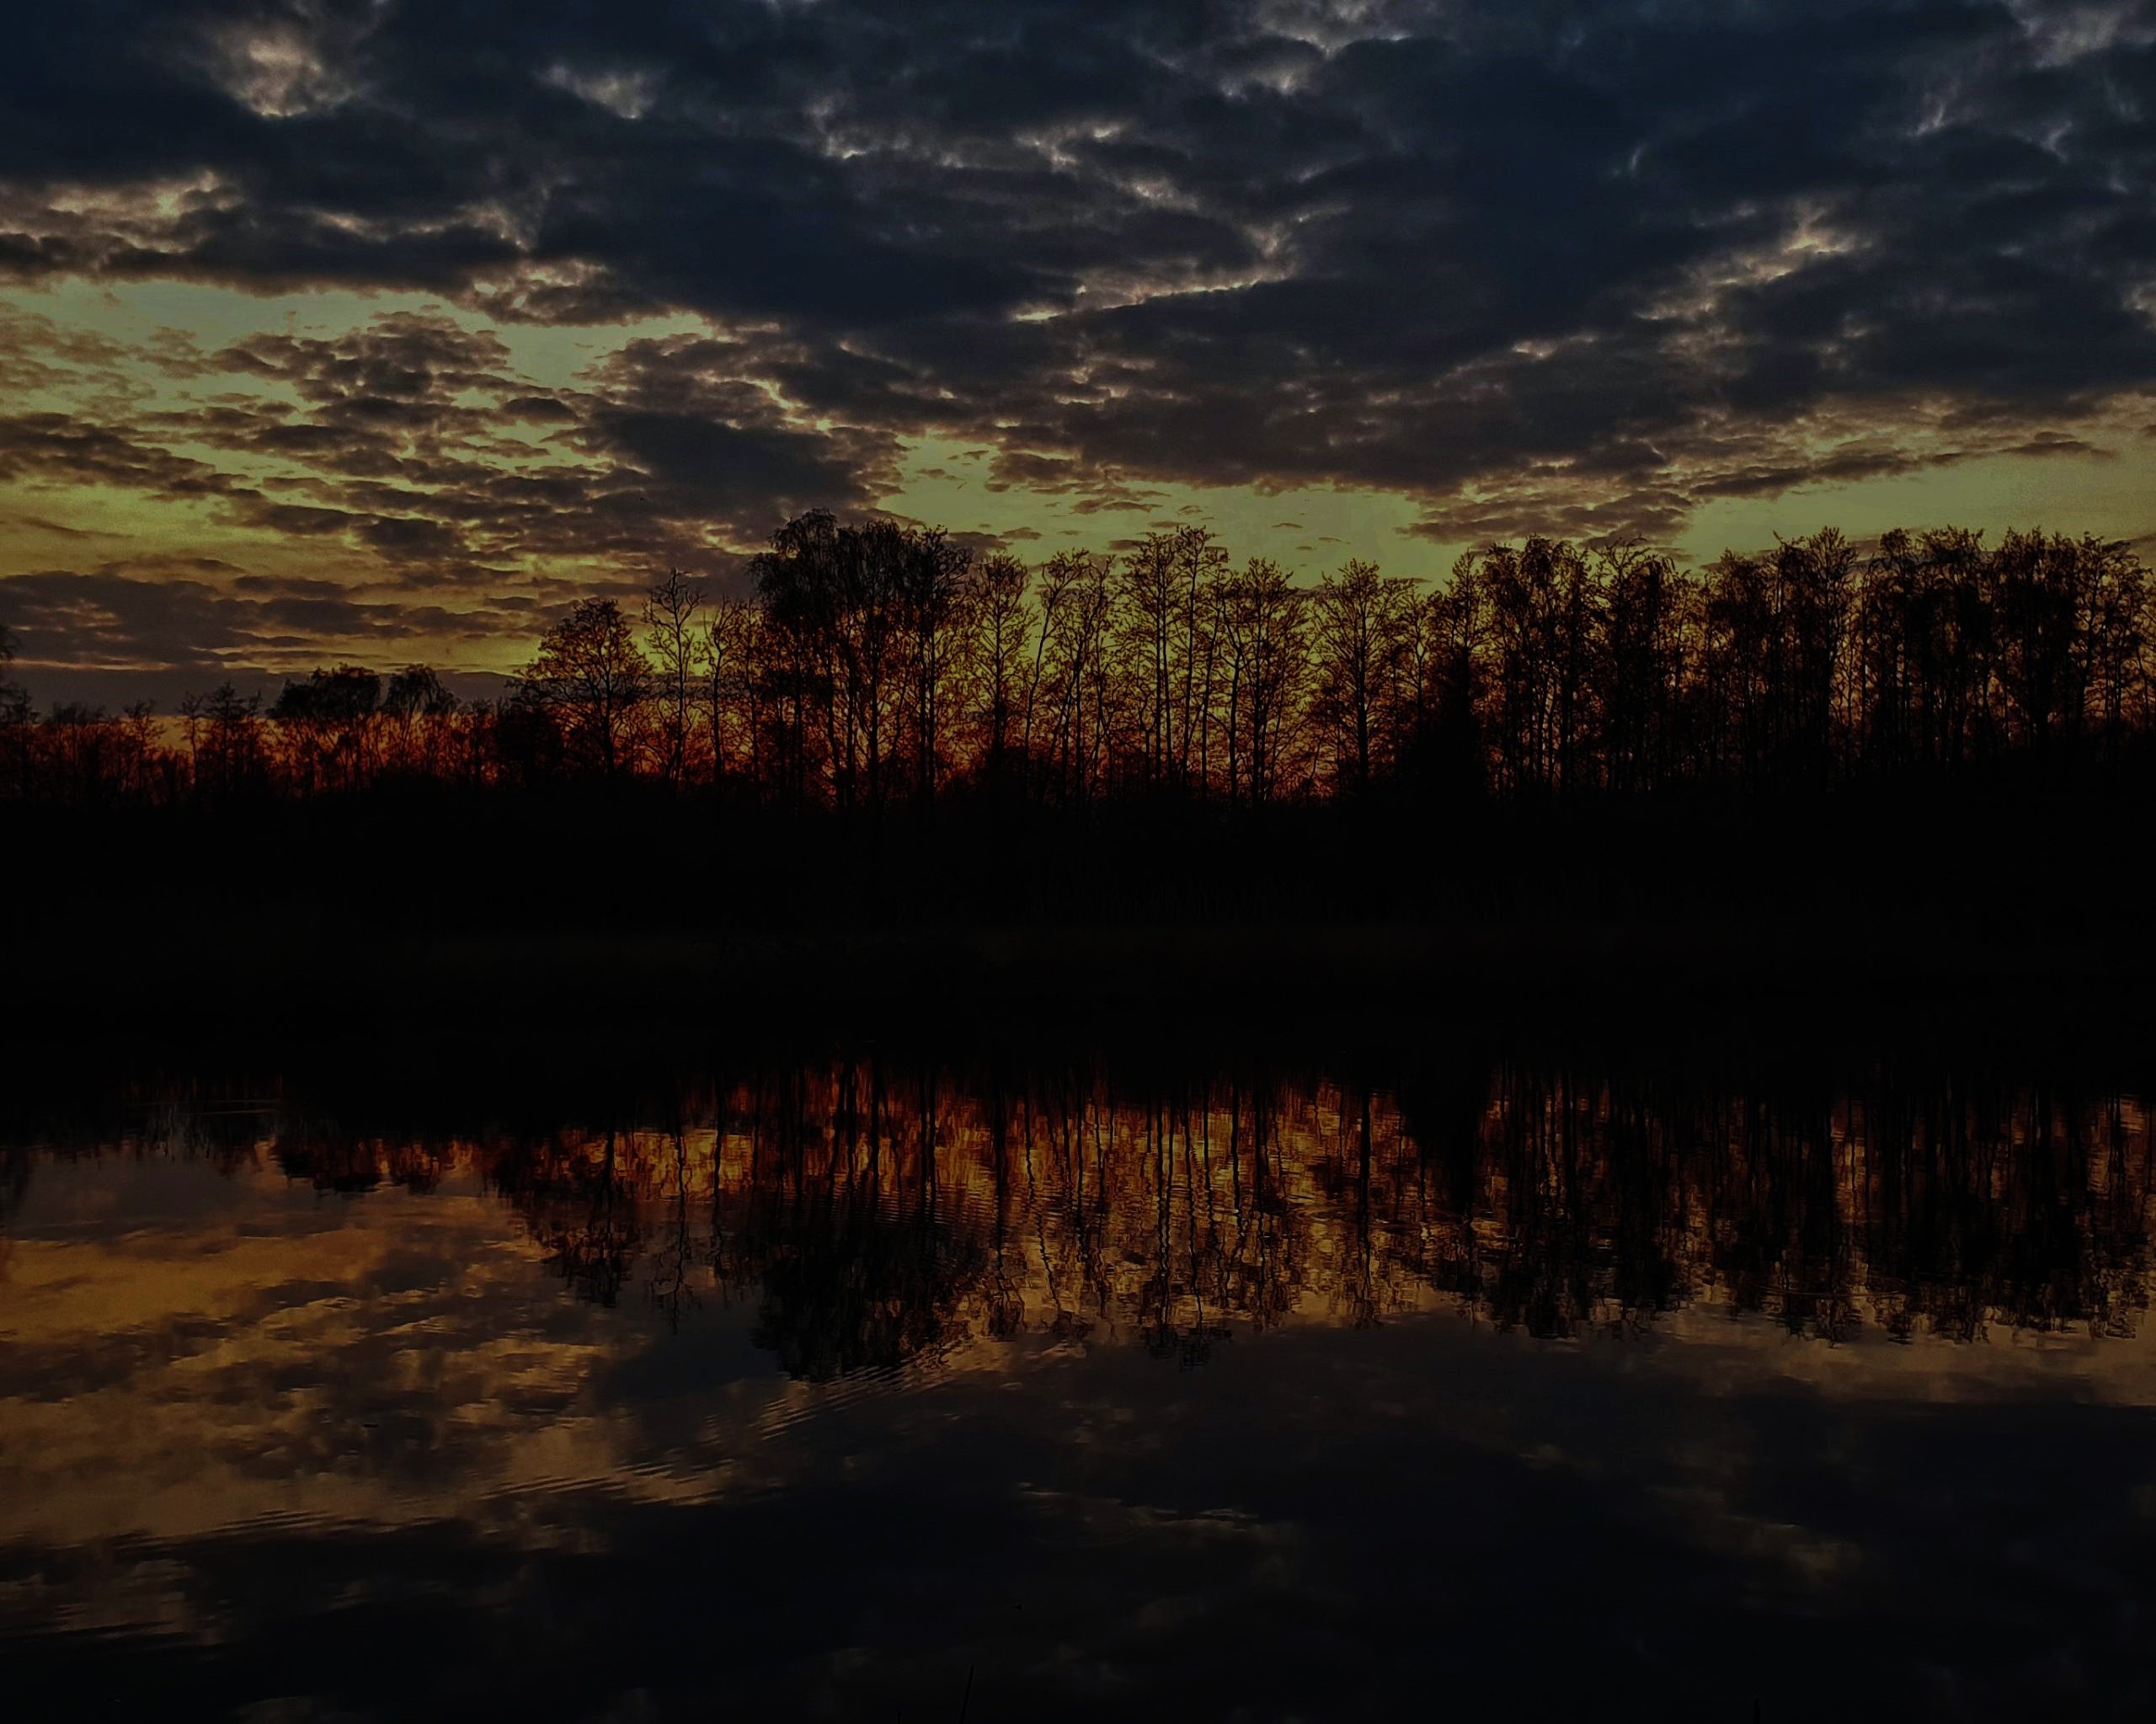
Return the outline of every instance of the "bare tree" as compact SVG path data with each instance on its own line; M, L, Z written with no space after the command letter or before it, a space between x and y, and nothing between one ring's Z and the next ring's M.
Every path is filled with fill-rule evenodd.
M616 600L594 597L579 602L544 633L537 655L517 678L517 692L559 723L570 745L604 778L611 780L634 765L652 672Z
M906 675L910 688L907 719L911 733L915 794L932 802L947 764L946 710L955 670L964 663L977 612L969 581L970 552L952 543L940 530L911 534L898 579L899 614L906 643Z
M1047 745L1054 764L1054 781L1063 800L1081 805L1091 800L1101 787L1105 755L1117 707L1115 675L1111 650L1116 594L1113 559L1083 552L1064 552L1052 557L1042 573L1044 595L1039 697L1048 711Z
M432 777L444 769L447 739L446 734L459 707L458 700L429 665L412 664L392 674L386 685L381 705L399 769Z
M750 783L760 787L763 780L764 682L760 674L760 612L748 602L733 596L721 596L705 622L702 658L706 726L712 754L712 777L714 786L727 782L736 738L739 742Z
M1006 554L985 558L975 576L977 659L977 718L981 776L998 795L1011 786L1014 745L1022 745L1020 735L1026 702L1028 650L1034 636L1035 617L1028 599L1029 578L1022 562Z
M1235 801L1239 777L1254 807L1275 800L1291 780L1309 666L1305 637L1307 593L1293 586L1285 573L1271 559L1252 558L1227 590L1224 616L1233 686L1228 726L1230 801Z
M647 594L644 606L646 632L661 709L658 727L658 752L662 774L670 786L679 790L686 781L692 731L692 714L707 642L696 623L705 600L704 589L675 568Z
M268 778L268 753L264 745L259 694L243 694L228 681L206 695L189 694L179 703L190 755L191 777L197 793L215 796L236 794L264 786Z
M1320 581L1310 597L1310 639L1315 686L1312 714L1324 732L1333 758L1335 786L1355 792L1366 791L1381 771L1390 766L1397 745L1400 709L1407 697L1412 665L1414 588L1409 581L1385 579L1374 563L1354 559Z
M3 625L0 625L0 767L6 767L19 795L29 795L31 754L29 735L32 707L28 690L13 678L9 670L20 650L18 638Z
M318 787L350 792L366 782L374 766L376 721L382 684L378 674L362 667L346 665L314 671L307 681L286 682L270 714L283 740L287 773L304 794Z

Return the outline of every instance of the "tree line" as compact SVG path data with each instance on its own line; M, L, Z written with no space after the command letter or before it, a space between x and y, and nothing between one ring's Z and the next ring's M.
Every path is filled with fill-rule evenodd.
M1650 547L1534 537L1468 552L1440 584L1393 577L1359 559L1305 584L1264 557L1237 563L1203 526L1160 530L1116 554L1064 550L1034 565L883 520L849 524L819 510L788 521L751 563L746 594L723 593L675 570L633 606L594 595L553 622L498 699L461 701L424 665L384 673L344 664L287 682L269 702L229 683L181 702L175 714L61 703L40 714L21 685L0 674L0 795L51 803L337 794L413 779L468 787L640 781L782 807L874 813L963 798L1064 809L1160 798L1245 809L1348 798L1421 802L1482 795L1540 803L1705 788L1759 792L1952 778L2002 769L2115 777L2156 731L2156 592L2132 548L2087 536L1897 530L1864 549L1832 529L1692 569ZM15 644L0 630L0 673Z

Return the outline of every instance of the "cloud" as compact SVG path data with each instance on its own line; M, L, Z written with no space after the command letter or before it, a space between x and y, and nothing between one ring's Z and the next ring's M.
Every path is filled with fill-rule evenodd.
M414 7L318 0L96 0L21 19L0 83L0 270L26 283L166 280L432 294L444 310L383 315L341 337L274 333L157 356L163 375L234 387L163 414L17 413L0 435L0 472L200 499L252 530L302 536L415 582L496 593L534 559L590 558L606 580L641 560L727 561L797 506L873 507L892 492L899 448L921 435L995 451L988 488L1050 492L1076 513L1158 511L1174 484L1377 488L1416 499L1431 536L1549 528L1674 534L1704 502L1935 467L2009 449L2073 457L2103 446L2092 429L2156 389L2156 13L2145 1L1642 0L1523 7L1510 0L1231 0L1010 8L994 0L744 0L695 8L533 0L510 33L477 0ZM519 372L510 326L622 322L662 312L702 334L624 337L614 358L570 385ZM122 361L20 318L0 332L0 379L14 389L77 387Z
M68 697L115 703L147 697L168 711L183 694L230 680L243 689L273 691L281 680L330 656L389 665L408 662L446 641L472 645L531 632L529 609L511 600L468 605L455 611L412 601L397 591L356 590L336 581L253 574L214 558L131 558L86 570L45 569L0 576L0 608L21 640L20 667L35 684L65 688ZM468 674L452 679L462 694L490 695L499 688L499 676Z
M716 339L631 340L571 386L542 387L519 371L500 338L439 310L387 312L341 334L256 334L206 354L136 348L93 355L101 368L75 413L32 411L0 419L0 479L51 494L90 487L203 505L226 527L305 543L360 579L501 594L527 579L533 566L588 559L596 579L622 578L666 560L723 570L762 540L777 515L812 506L867 507L893 471L895 440L878 432L805 422L756 375L758 344ZM178 403L156 400L157 379L189 387Z

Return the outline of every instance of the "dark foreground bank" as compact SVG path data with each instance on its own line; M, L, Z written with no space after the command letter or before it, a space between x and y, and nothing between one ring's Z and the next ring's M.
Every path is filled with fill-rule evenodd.
M112 1035L173 1039L232 1030L296 1041L334 1033L469 1043L496 1038L652 1045L707 1028L751 1036L802 1023L874 1023L884 1035L1082 1027L1086 1036L1216 1030L1225 1036L1470 1023L1572 1027L1643 1038L1945 1023L1958 1034L2002 1018L2038 1033L2111 1033L2142 1022L2156 983L2156 899L2144 883L2156 830L2139 801L2023 784L1941 798L1888 795L1533 809L1486 806L1437 824L1381 804L1267 811L1124 807L1043 822L979 809L865 822L806 810L782 817L645 793L445 798L380 793L342 801L37 813L9 832L8 990L29 1045Z

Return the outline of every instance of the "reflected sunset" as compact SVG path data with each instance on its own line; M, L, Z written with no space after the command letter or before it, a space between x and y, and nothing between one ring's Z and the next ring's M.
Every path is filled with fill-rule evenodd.
M1833 1094L1534 1063L1485 1071L1437 1060L1397 1088L1193 1071L1133 1083L1111 1066L992 1077L865 1057L673 1087L614 1118L392 1128L345 1090L140 1086L103 1126L51 1118L8 1132L0 1618L27 1668L61 1679L92 1647L163 1664L182 1707L219 1705L260 1680L257 1639L316 1611L328 1649L438 1572L473 1576L478 1592L435 1606L456 1633L515 1637L505 1692L564 1683L585 1707L632 1690L670 1710L699 1691L666 1642L669 1523L745 1560L787 1609L817 1592L838 1615L743 1664L732 1686L761 1705L931 1696L956 1657L873 1636L899 1555L841 1535L879 1579L834 1594L783 1551L788 1515L847 1514L831 1493L905 1492L958 1574L1024 1524L1033 1549L1004 1581L1053 1620L1001 1624L985 1600L959 1607L953 1627L986 1692L1057 1694L1055 1643L1083 1634L1104 1649L1084 1691L1199 1679L1198 1649L1069 1587L1071 1565L1142 1560L1197 1623L1284 1612L1290 1639L1248 1668L1203 1677L1224 1711L1275 1683L1326 1704L1370 1702L1405 1675L1391 1652L1311 1663L1294 1643L1328 1618L1335 1561L1387 1561L1361 1498L1376 1491L1439 1553L1518 1567L1564 1549L1588 1588L1666 1564L1673 1593L1603 1605L1668 1649L1631 1657L1636 1679L1679 1700L1741 1676L1716 1586L1844 1626L1871 1618L1920 1636L1892 1586L1967 1592L2095 1657L2121 1650L1956 1529L1922 1478L1993 1427L2056 1401L2035 1476L2147 1492L2120 1453L2155 1398L2148 1121L2136 1097L1913 1069ZM1897 1640L1829 1660L1837 1680L1883 1704L1926 1691L1921 1651ZM372 1711L390 1695L365 1668L333 1663L307 1678L318 1704ZM1519 1625L1494 1620L1489 1695L1563 1691L1518 1667ZM2087 1529L2063 1524L2041 1535L2046 1562L2123 1561ZM2002 1698L2054 1691L2007 1641L1986 1662ZM1486 1544L1470 1494L1492 1492L1529 1542ZM1668 1502L1653 1554L1624 1529L1641 1497ZM489 1622L566 1611L562 1644ZM1578 1503L1572 1531L1534 1530L1552 1491ZM248 1566L289 1564L289 1596L259 1595ZM454 1654L423 1652L424 1680L457 1688ZM1345 1496L1317 1482L1341 1465L1375 1469ZM1385 1458L1401 1444L1422 1457L1412 1490ZM1815 1444L1838 1456L1830 1477L1801 1482ZM1879 1492L1905 1493L1894 1515L1849 1517ZM1229 1489L1234 1513L1177 1508Z

